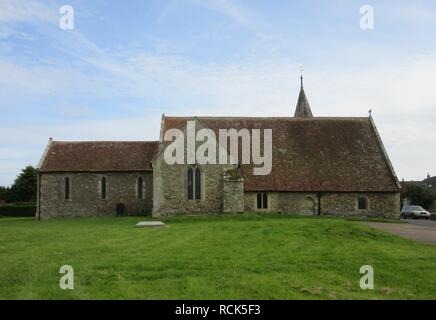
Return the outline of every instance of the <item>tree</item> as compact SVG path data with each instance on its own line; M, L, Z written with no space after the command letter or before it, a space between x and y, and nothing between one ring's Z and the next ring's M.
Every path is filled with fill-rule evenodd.
M27 166L27 167L23 169L19 175L18 175L10 189L11 193L11 199L8 201L21 202L32 202L36 201L37 179L37 172L35 168L31 166Z
M7 202L11 202L11 189L8 187L6 187L0 186L0 200L5 200Z
M411 204L418 205L419 205L425 208L425 209L429 209L434 201L436 201L436 191L431 188L427 186L421 185L409 185L407 193L407 197L411 200Z

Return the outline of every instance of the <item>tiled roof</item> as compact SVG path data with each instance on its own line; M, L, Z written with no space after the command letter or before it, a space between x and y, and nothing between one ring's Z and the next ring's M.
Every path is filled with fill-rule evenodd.
M77 142L51 141L41 163L39 170L42 172L99 172L122 171L152 171L151 160L157 152L158 146L158 141L148 142L118 142L110 141L88 142Z
M278 117L274 118L234 117L197 117L198 120L217 134L219 129L272 129L273 143L272 155L273 159L272 171L269 175L261 176L253 176L251 165L242 165L242 173L245 180L244 187L245 191L266 191L347 192L399 192L398 182L373 125L370 118L327 118L322 117L310 118L296 118ZM165 117L163 123L163 131L172 128L182 128L191 117Z

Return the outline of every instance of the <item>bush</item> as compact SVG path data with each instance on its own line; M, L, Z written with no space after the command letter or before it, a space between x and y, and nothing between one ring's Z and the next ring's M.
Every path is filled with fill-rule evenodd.
M28 206L36 206L35 202L16 202L12 204L9 205L21 206L19 207Z
M12 204L8 204L10 205L4 205L0 206L0 216L15 217L31 217L35 216L36 210L36 205L34 204L22 204L18 205Z

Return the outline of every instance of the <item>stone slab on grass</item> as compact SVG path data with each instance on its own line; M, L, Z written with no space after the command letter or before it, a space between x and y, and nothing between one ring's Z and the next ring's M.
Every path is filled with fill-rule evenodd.
M144 228L145 227L163 227L166 225L163 222L159 221L144 221L136 224L136 227Z

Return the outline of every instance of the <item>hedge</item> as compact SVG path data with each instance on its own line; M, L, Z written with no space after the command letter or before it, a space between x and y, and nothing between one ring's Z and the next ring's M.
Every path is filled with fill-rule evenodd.
M13 202L15 203L11 203L8 205L23 206L33 206L31 205L35 206L37 204L34 202Z
M31 217L35 216L36 210L36 205L34 204L25 204L27 205L22 204L18 205L11 204L7 205L1 205L0 208L0 216L15 217Z

